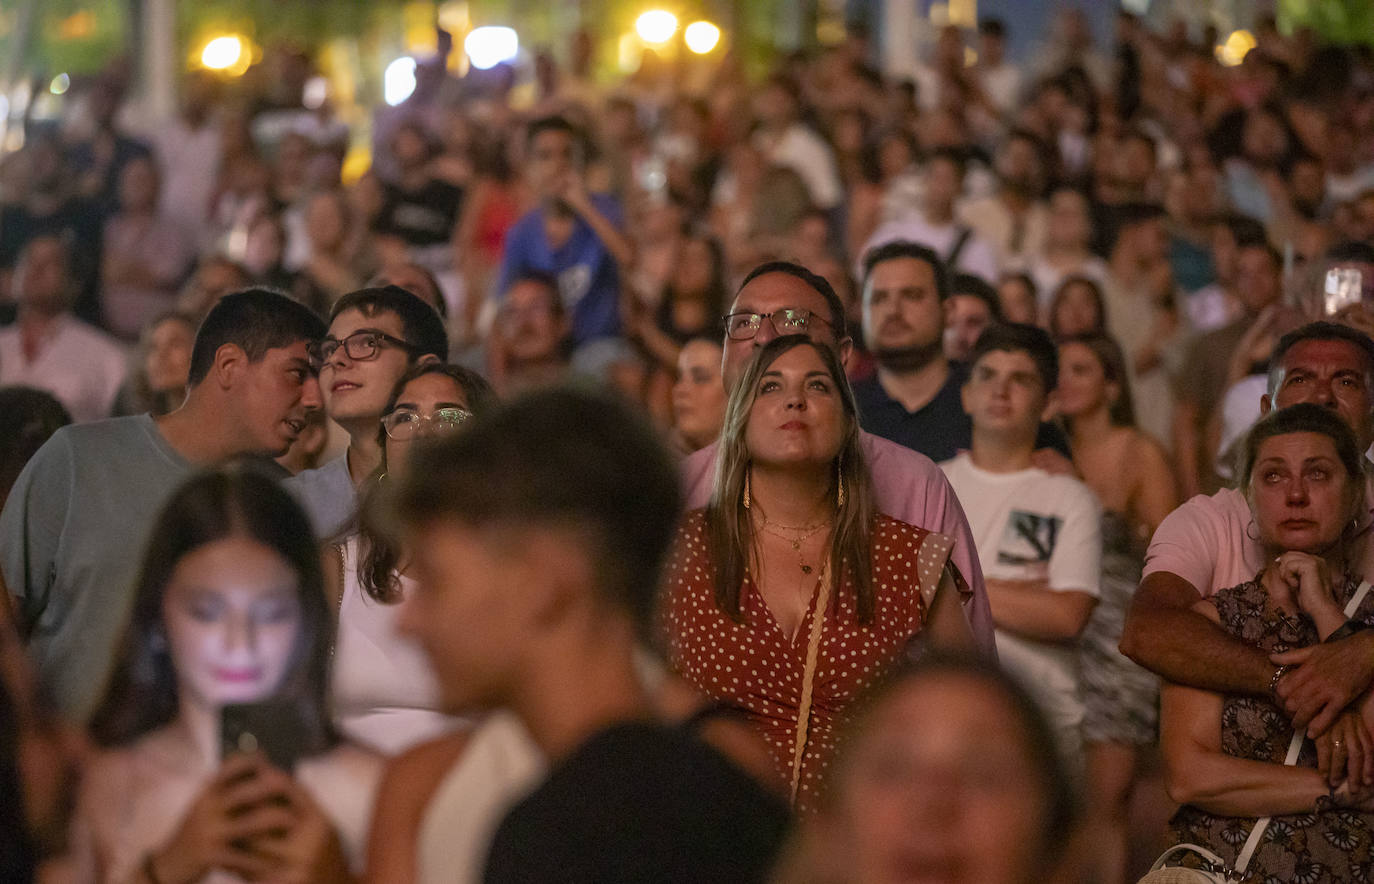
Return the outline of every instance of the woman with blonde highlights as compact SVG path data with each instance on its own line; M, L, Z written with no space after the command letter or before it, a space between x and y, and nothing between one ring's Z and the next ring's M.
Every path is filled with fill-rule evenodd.
M903 657L913 639L927 631L938 644L965 645L971 643L958 599L968 588L947 561L952 539L878 514L862 450L854 400L835 354L800 335L774 339L760 349L731 395L719 449L716 481L710 505L687 515L672 559L659 624L673 669L719 705L739 710L759 731L771 749L777 772L803 811L814 806L821 774L833 750L834 735L853 699Z

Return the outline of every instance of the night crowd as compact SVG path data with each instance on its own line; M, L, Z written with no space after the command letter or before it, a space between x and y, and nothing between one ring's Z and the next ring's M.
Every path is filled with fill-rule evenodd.
M785 56L766 77L749 77L736 54L644 62L615 84L592 78L592 37L535 52L529 70L449 71L447 34L417 68L411 96L371 114L369 166L344 172L353 136L305 52L275 46L239 81L189 73L172 119L131 121L123 64L74 85L60 122L27 126L23 147L0 158L0 808L0 882L201 882L1135 882L1165 846L1167 863L1256 883L1374 881L1374 497L1374 54L1256 21L1253 49L1223 65L1216 35L1119 16L1111 43L1095 42L1082 13L1065 11L1042 48L1019 64L1006 58L1008 21L944 28L902 77L872 66L875 36L856 23L837 46ZM1163 782L1173 816L1141 832L1138 791Z

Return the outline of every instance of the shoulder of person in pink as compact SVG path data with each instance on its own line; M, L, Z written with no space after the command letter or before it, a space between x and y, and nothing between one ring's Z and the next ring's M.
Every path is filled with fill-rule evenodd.
M951 558L973 593L964 605L973 637L986 653L995 654L993 626L982 575L968 523L960 504L942 471L927 457L889 440L863 432L861 442L872 475L878 511L895 519L955 538ZM717 446L713 444L690 455L680 465L689 510L705 507L711 495Z

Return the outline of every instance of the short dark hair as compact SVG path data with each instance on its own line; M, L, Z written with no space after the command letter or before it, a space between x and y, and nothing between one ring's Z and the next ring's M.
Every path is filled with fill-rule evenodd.
M212 542L235 536L245 536L270 548L287 561L295 572L301 620L290 663L275 696L292 701L306 727L307 754L325 751L336 739L327 710L328 677L334 626L333 615L325 595L320 555L308 517L288 492L262 468L252 464L224 467L196 474L181 485L161 511L151 531L134 592L133 604L104 698L90 725L92 734L101 746L123 746L174 720L180 705L175 668L166 644L163 597L176 565L187 555Z
M58 429L71 423L72 419L64 406L49 392L26 386L0 386L0 508L2 508L10 490L30 458Z
M560 527L588 531L591 541L589 554L601 597L630 616L648 639L662 566L677 525L683 502L676 468L653 428L624 402L602 393L557 387L531 392L497 409L464 432L417 449L411 466L395 491L394 506L403 520L412 524L455 523L476 528Z
M1320 320L1305 324L1283 335L1270 356L1268 376L1268 393L1271 399L1276 395L1284 360L1288 351L1303 341L1326 341L1337 340L1349 342L1364 354L1366 362L1366 379L1374 379L1374 340L1364 333L1343 324Z
M1042 380L1046 395L1057 387L1058 373L1058 361L1057 350L1048 333L1037 326L1015 323L1004 323L990 326L983 331L972 349L968 361L971 369L979 360L989 353L994 351L1025 352L1034 362Z
M981 277L974 274L964 273L954 273L950 280L950 296L959 295L976 297L989 305L993 320L1001 323L1002 317L1000 301L995 287Z
M1242 471L1239 478L1241 487L1249 491L1251 476L1262 442L1277 436L1305 432L1323 435L1331 440L1338 456L1347 473L1348 480L1358 483L1362 490L1365 461L1354 433L1346 422L1336 412L1315 403L1303 402L1272 411L1254 425L1246 437L1241 457Z
M550 296L550 308L555 316L560 317L566 313L565 306L562 301L561 292L558 280L553 274L535 270L526 270L513 279L501 294L502 298L515 286L521 283L533 283L548 291Z
M950 276L944 262L936 252L927 246L906 240L899 240L880 245L866 252L863 258L863 284L865 288L873 270L880 263L901 258L909 258L924 262L930 266L935 279L936 290L940 301L944 302L951 293Z
M755 279L771 273L783 273L794 277L802 281L822 296L826 302L830 315L830 321L838 341L848 337L843 303L828 280L796 262L776 260L763 263L751 270L742 282L736 295Z
M980 301L987 307L991 324L1001 323L1005 321L1002 311L1000 300L995 289L980 277L970 274L956 274L951 285L950 297L961 296L974 297Z
M192 353L188 382L192 388L205 379L214 363L216 352L226 344L234 344L244 351L250 362L259 362L269 350L287 347L299 341L315 342L325 335L327 328L323 320L309 308L281 293L263 288L250 288L229 294L220 299L202 321L197 331Z
M567 134L575 144L575 155L579 157L585 157L585 146L583 134L567 117L555 114L539 117L531 121L526 128L526 146L531 146L537 137L546 132L561 132Z
M341 296L330 311L330 323L346 310L357 310L367 317L375 317L380 311L389 311L401 318L403 339L414 348L411 353L412 361L426 355L432 355L442 360L447 358L449 346L444 322L434 307L416 295L395 284L356 290Z

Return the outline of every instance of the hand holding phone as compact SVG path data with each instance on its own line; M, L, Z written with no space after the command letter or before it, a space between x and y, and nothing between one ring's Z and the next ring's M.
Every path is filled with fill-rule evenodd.
M279 865L275 859L251 848L256 841L289 832L296 824L298 815L289 802L282 801L282 785L260 755L237 754L227 759L220 769L193 801L170 840L145 860L151 866L156 880L165 883L199 881L212 870L221 869L249 880L271 878Z

